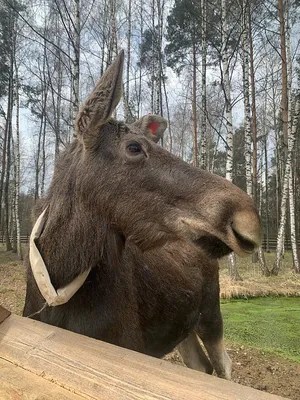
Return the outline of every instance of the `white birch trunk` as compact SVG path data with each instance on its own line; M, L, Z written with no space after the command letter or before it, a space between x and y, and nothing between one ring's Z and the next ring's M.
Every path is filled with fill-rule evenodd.
M232 181L233 155L233 137L232 114L231 93L230 83L229 62L227 42L228 40L227 12L227 7L226 0L222 0L221 4L222 10L222 71L223 75L222 80L223 80L222 84L225 98L225 112L227 135L226 139L227 143L226 168L226 179Z
M295 201L294 196L293 173L293 169L291 164L290 170L289 183L289 202L290 218L291 238L291 242L293 258L293 269L298 273L300 272L299 267L299 261L297 249L296 225L295 216ZM286 22L287 20L286 29L286 34L287 56L287 69L288 77L287 75L288 85L288 131L292 133L292 64L291 47L290 36L289 13L289 7L287 3L286 8Z
M127 41L127 54L126 75L126 80L124 104L124 116L125 122L129 122L130 115L129 104L129 75L130 71L131 53L131 22L132 24L131 17L132 1L130 0L128 2L128 20Z
M110 25L109 36L108 61L108 65L110 65L117 54L117 47L118 49L117 41L117 37L116 8L116 0L111 0L110 2L109 0L110 10L110 19L109 23Z
M152 0L151 8L152 18L152 44L151 71L151 112L154 113L155 111L155 95L154 97L155 89L155 43L154 45L155 39L155 0Z
M196 47L194 42L193 44L192 51L193 69L193 73L192 94L192 102L193 124L193 166L197 167L198 165L198 143L197 122L197 107L196 101L197 103L197 68Z
M293 260L293 268L296 273L300 273L299 261L297 247L296 225L295 214L295 203L294 192L293 177L293 173L292 168L290 168L289 187L289 204L290 214L291 236L291 241Z
M15 151L15 191L14 212L16 228L17 248L17 252L18 256L22 261L23 257L21 243L20 215L19 208L20 186L20 131L19 127L20 113L19 88L18 70L15 62L15 75L16 89L15 93L16 115L16 128Z
M277 242L276 257L272 271L272 275L278 275L280 269L281 259L282 252L284 244L284 235L287 213L287 202L289 191L289 183L292 158L293 151L295 146L296 138L297 125L299 121L300 111L300 87L298 87L298 91L294 115L292 126L289 133L287 161L286 162L286 167L283 182L282 194L281 199L281 210L280 223L277 238Z
M74 13L75 17L74 26L74 47L73 45L74 56L73 89L73 122L74 124L79 110L79 90L80 68L80 0L74 0L74 7L75 5Z
M62 65L61 54L58 50L57 53L57 87L56 102L55 123L55 158L56 160L59 154L60 139L61 125L61 114L62 92L63 81L62 70ZM58 48L61 44L61 40L58 34L57 43ZM52 93L52 96L54 96L54 93Z
M140 118L141 110L141 106L142 86L142 70L143 69L139 68L139 78L138 97L138 116L137 114L138 119ZM143 0L140 0L140 35L141 39L143 37L144 29L144 4ZM139 54L140 60L141 63L141 49Z
M161 54L162 32L162 25L163 21L162 16L162 11L161 4L160 0L156 0L157 2L157 18L158 22L157 43L155 55L156 57L156 108L155 113L158 115L162 115L163 117L162 105L161 76L162 76L161 61L160 63L161 58Z
M269 188L268 183L269 179L268 166L268 142L267 119L267 110L268 98L269 94L267 90L265 90L264 103L264 114L263 112L264 117L263 121L264 151L264 171L265 175L264 179L265 181L265 207L266 223L265 228L266 246L266 250L268 254L270 252L269 245ZM268 70L266 67L266 88L269 82L268 77Z
M244 106L244 122L245 144L245 152L246 174L246 190L248 195L252 197L252 184L251 161L251 134L250 111L249 74L249 21L247 9L249 7L248 0L243 0L243 6L242 43L242 51L243 73L243 84Z
M10 219L12 222L10 225L10 235L12 238L12 246L13 252L17 253L17 237L16 216L16 154L15 143L13 135L12 135L11 139L12 149L12 155L13 175L12 179L13 183L12 187L10 188L11 208L10 213L11 211L11 215Z
M207 32L207 7L206 0L201 0L202 17L201 22L201 52L202 56L201 63L201 116L201 143L200 166L203 170L208 168L207 157L207 124L206 88L206 76L207 42L206 34Z
M285 228L287 217L287 203L288 195L293 196L292 190L293 192L292 182L290 178L292 166L292 155L295 144L297 124L298 122L300 111L299 97L300 93L299 81L298 84L298 91L294 114L294 118L292 118L292 94L291 90L292 84L292 66L290 42L289 16L288 11L288 4L286 4L286 31L281 34L285 34L286 49L283 50L286 54L286 61L287 77L286 88L288 100L287 110L287 128L288 144L286 164L283 180L280 213L281 211L279 230L278 229L277 242L276 257L272 271L272 274L278 275L281 264L281 257L284 251ZM296 262L298 261L297 252L295 252ZM293 230L292 225L290 230ZM293 222L291 216L291 223ZM294 247L297 246L295 242ZM292 234L291 239L292 241Z
M226 0L221 0L222 26L222 75L222 83L225 99L225 113L227 133L226 141L227 141L226 169L226 179L232 182L233 178L232 174L233 164L233 136L232 115L231 92L230 81L228 47L227 45L228 39L227 7ZM229 272L231 279L236 280L242 280L238 272L236 264L236 258L234 252L228 256L229 268Z

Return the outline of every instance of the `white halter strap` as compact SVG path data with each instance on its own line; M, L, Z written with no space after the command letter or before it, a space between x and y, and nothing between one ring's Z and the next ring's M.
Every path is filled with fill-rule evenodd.
M62 288L60 288L56 291L51 282L50 277L43 259L36 245L36 240L39 238L45 223L45 218L44 218L47 208L46 208L37 220L33 228L30 238L30 242L29 257L32 271L39 290L49 306L56 306L61 305L69 301L72 296L78 291L85 281L91 269L91 268L79 275L70 283Z

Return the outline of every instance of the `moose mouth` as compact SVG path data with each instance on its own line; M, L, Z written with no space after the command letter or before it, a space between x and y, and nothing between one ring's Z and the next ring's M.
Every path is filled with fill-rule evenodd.
M221 258L229 254L234 251L240 255L248 255L252 253L257 246L251 241L245 238L233 229L232 230L235 239L233 244L232 242L231 246L215 236L207 234L200 237L192 241L196 246L206 250L205 251L212 257L215 258Z
M252 253L260 244L262 240L262 229L258 218L249 218L253 216L247 212L239 212L234 215L227 223L226 225L216 226L205 221L192 218L188 218L184 217L180 219L180 224L181 230L195 245L203 250L213 258L220 258L234 251L238 255L243 257Z
M219 239L213 236L203 236L198 239L194 240L193 242L196 246L202 248L200 249L205 249L209 256L215 258L221 258L231 253L233 250L227 245Z
M237 242L239 246L244 252L249 254L253 253L257 246L255 242L254 244L251 240L245 238L240 234L233 228L232 229L233 233Z

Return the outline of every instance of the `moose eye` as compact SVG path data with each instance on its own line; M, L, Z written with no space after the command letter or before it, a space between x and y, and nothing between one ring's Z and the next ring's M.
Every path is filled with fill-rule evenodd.
M127 148L128 152L132 154L132 155L136 155L142 152L142 149L139 143L135 142L131 143L127 146Z

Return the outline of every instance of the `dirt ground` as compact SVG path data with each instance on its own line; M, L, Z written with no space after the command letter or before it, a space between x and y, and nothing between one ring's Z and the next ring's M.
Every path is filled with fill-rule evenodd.
M278 356L271 355L255 349L248 348L231 343L227 343L227 350L233 362L232 381L247 386L293 400L300 400L300 364L292 362ZM176 350L165 357L169 361L176 364L184 365L179 353Z
M230 345L228 348L229 349L229 353L233 361L233 380L238 383L285 397L295 400L300 400L300 364L295 363L276 356L265 354L257 350Z
M231 343L227 343L226 346L233 361L233 371L232 380L240 384L275 394L294 400L300 400L300 364L292 362L278 356L271 355L258 350L238 345ZM21 315L24 302L25 294L25 273L23 265L16 258L13 254L0 252L0 304L17 314ZM166 357L171 362L183 365L182 359L177 351Z

